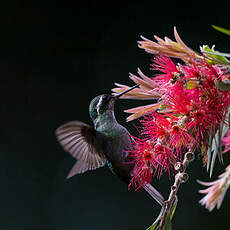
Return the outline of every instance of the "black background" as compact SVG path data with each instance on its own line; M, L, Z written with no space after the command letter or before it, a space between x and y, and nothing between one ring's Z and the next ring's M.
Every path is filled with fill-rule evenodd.
M133 85L128 78L128 72L136 73L139 66L145 74L151 74L149 67L152 57L136 46L141 34L152 40L154 33L161 37L167 36L173 39L173 26L175 25L182 38L191 48L199 50L199 45L206 44L211 45L215 44L218 50L230 52L230 41L228 37L212 29L210 25L213 24L229 28L228 8L224 3L210 2L203 5L193 2L185 2L180 4L176 2L124 2L120 5L117 1L99 2L84 1L75 3L50 1L42 2L2 1L0 8L0 93L1 142L0 149L0 230L26 229L59 230L98 229L123 230L132 229L137 230L146 229L153 221L159 211L158 205L142 192L130 192L124 184L111 174L106 167L66 180L65 178L75 161L72 157L65 153L56 141L54 133L56 128L65 122L76 119L89 123L88 108L89 102L94 96L109 92L115 82ZM202 188L196 183L196 179L208 180L208 176L197 156L196 159L188 170L190 177L189 183L182 185L180 190L178 207L173 224L174 229L227 229L230 201L228 193L220 210L210 213L197 203L202 196L197 191ZM126 115L122 111L140 103L121 100L116 107L116 114L119 121L134 133L133 124L124 123ZM154 182L166 197L172 182L165 176L160 181L155 178ZM225 168L217 162L214 178ZM227 154L224 159L228 162Z

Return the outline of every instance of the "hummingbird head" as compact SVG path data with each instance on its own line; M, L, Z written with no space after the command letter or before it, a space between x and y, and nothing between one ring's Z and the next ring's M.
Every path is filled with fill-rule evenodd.
M115 97L108 94L104 94L96 97L91 101L89 108L90 116L92 120L94 120L99 116L106 112L107 111L113 111L114 107Z
M94 120L99 116L105 113L106 112L113 112L114 110L114 102L121 96L135 88L139 86L140 85L136 85L124 91L123 92L116 95L112 95L106 94L100 95L94 98L91 102L89 107L89 111L91 119Z

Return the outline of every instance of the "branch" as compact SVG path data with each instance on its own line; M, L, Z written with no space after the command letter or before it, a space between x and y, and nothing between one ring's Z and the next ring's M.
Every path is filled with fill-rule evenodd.
M175 180L173 186L171 187L171 191L170 193L167 201L165 201L165 206L158 229L161 230L163 230L166 223L166 221L171 212L172 205L175 199L176 199L176 195L181 183L185 183L188 179L189 177L187 173L185 173L185 171L188 165L194 158L194 153L190 151L186 153L184 158L183 163L179 162L176 163L174 167L175 167L175 170L179 172L175 175Z

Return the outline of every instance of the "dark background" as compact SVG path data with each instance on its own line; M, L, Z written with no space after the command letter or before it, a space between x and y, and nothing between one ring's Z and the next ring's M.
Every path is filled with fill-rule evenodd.
M152 56L139 49L136 42L140 39L140 34L153 40L153 35L173 37L173 25L177 26L178 31L182 38L191 48L199 50L199 45L206 44L211 45L215 44L218 50L230 52L230 41L228 37L212 29L211 24L230 28L228 13L229 7L222 3L204 3L214 5L203 5L193 2L178 3L174 2L150 2L143 1L119 4L115 1L101 2L84 1L75 3L50 1L33 3L20 1L1 1L0 8L0 114L1 121L0 130L1 134L0 157L0 230L22 230L68 230L95 229L125 230L129 229L140 230L146 229L153 221L159 211L158 205L142 192L129 192L126 185L112 175L106 167L74 177L68 181L65 178L75 161L72 157L65 153L56 141L54 133L56 128L65 122L76 119L89 123L88 108L89 102L94 96L109 92L115 82L133 85L128 78L128 72L136 73L138 66L148 75ZM196 183L196 179L208 180L208 175L197 157L188 170L190 177L189 183L182 185L180 190L178 207L173 224L174 229L226 229L228 222L230 199L228 193L220 210L210 213L197 203L202 196L197 191L202 188ZM119 121L134 133L133 124L124 123L126 115L121 111L137 104L139 102L121 101L116 105L116 114ZM154 182L166 197L172 182L166 176ZM217 162L214 178L225 168ZM227 154L224 159L228 162Z

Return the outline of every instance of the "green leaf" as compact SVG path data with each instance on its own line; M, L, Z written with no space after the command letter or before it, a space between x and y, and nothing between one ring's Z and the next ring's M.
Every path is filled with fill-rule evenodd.
M171 222L175 213L176 208L177 206L178 200L177 196L176 196L172 206L170 215L168 216L164 227L164 230L172 230L172 224Z
M168 216L164 227L164 230L172 230L172 224L171 222L175 213L176 208L177 206L178 200L177 196L176 196L172 206L170 215Z
M230 30L217 26L213 25L211 26L218 31L230 36Z
M205 56L209 59L208 61L212 64L230 64L228 60L225 56L225 55L229 55L230 58L230 54L226 53L222 53L218 51L214 50L214 45L211 49L208 45L204 45L204 46L200 48L202 53L204 53Z
M170 215L168 215L164 228L164 230L170 230L172 229L172 225L171 222L175 212L177 206L178 200L177 196L176 196L172 206ZM158 224L161 219L162 215L164 211L164 207L163 206L157 218L153 224L148 228L145 230L155 230L158 225Z
M211 52L207 51L204 51L204 53L206 53L211 54L214 58L215 56L226 57L230 57L230 53L226 53L215 51L216 52L210 51Z
M157 226L158 222L154 222L147 230L155 230L156 226Z
M178 197L176 196L171 210L170 216L170 220L172 220L173 217L177 206L178 201Z
M222 153L220 152L219 154L220 144L221 144L219 138L219 133L220 133L218 129L213 139L212 144L213 144L212 148L213 150L211 163L210 168L210 173L209 175L211 179L212 175L216 159L216 157L219 156L217 155Z
M213 136L210 132L209 139L208 147L207 154L208 159L207 164L207 173L209 171L210 167L211 160L212 156L212 150L213 152L212 147Z
M215 132L214 134L210 134L209 138L209 142L207 154L208 158L207 167L207 171L209 171L210 169L209 176L211 177L213 172L214 166L216 159L217 155L218 157L220 162L223 164L222 147L222 139L225 135L227 132L229 128L228 124L221 122L217 131L214 126L213 131L215 130ZM225 119L223 120L229 120L229 113L227 113Z
M222 129L222 134L221 138L223 138L226 134L229 129L230 123L229 125L227 121L225 124L224 122L223 131ZM230 110L226 115L225 120L230 122L230 118L229 120L230 116Z
M161 219L164 209L163 206L157 218L152 225L148 228L145 230L155 230L155 228L156 228L158 224Z
M167 219L163 230L172 230L172 226L170 217L167 218Z

